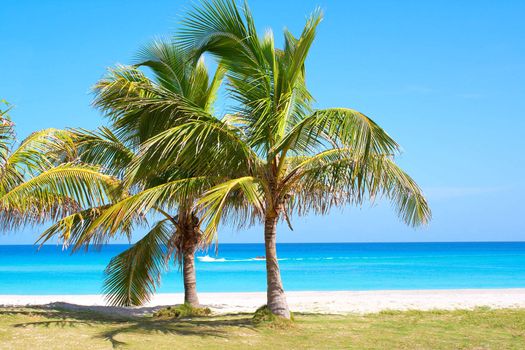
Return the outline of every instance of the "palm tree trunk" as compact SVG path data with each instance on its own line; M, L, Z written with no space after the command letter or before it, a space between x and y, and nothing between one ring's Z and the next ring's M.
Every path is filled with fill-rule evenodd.
M183 268L184 290L185 295L184 300L185 304L188 304L194 307L199 307L199 301L197 293L196 283L195 260L195 255L196 245L191 245L187 246L183 254Z
M283 288L280 273L277 257L276 246L276 229L278 218L278 216L266 214L265 223L265 248L266 258L267 280L267 306L273 314L290 319L290 313Z

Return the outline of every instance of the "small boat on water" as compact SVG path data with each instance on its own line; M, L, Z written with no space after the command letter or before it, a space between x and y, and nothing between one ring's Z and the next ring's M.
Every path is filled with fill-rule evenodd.
M264 256L256 256L256 257L252 259L254 260L266 260L266 257Z

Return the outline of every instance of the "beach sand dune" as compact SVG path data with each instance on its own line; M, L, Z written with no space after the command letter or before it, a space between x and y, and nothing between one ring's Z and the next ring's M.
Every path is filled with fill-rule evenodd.
M335 314L362 313L371 313L387 310L395 310L470 309L478 307L503 308L525 308L525 289L464 289L460 290L400 290L378 291L314 291L288 292L287 295L291 310L298 312ZM48 295L44 296L26 295L0 295L0 305L11 306L40 305L49 305L78 310L89 310L119 315L137 316L147 314L166 306L181 303L183 299L183 293L157 294L146 306L127 308L106 306L102 295ZM200 293L201 304L210 307L214 313L219 314L252 312L265 303L266 296L265 292L248 292L244 293Z

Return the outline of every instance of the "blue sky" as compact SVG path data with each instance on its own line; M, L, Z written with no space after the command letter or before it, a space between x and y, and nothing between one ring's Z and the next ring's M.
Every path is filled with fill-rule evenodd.
M525 240L524 204L525 140L523 133L525 125L525 1L349 1L321 0L281 1L270 0L250 2L259 29L272 28L279 43L284 26L298 34L309 12L318 6L324 9L325 17L307 63L308 84L320 107L343 106L357 109L371 117L389 132L404 148L399 162L418 182L427 194L435 217L428 227L416 230L404 226L386 203L334 212L324 217L294 218L294 232L282 225L279 235L279 242L366 241L448 241ZM0 11L0 96L15 105L12 115L21 139L36 130L49 127L76 127L95 128L104 122L102 116L90 107L90 88L104 73L106 68L115 64L132 62L137 50L155 36L170 35L176 30L182 14L192 3L188 1L27 1L3 1ZM220 232L221 242L262 242L261 227L238 232L225 227ZM33 243L36 229L0 236L0 244Z

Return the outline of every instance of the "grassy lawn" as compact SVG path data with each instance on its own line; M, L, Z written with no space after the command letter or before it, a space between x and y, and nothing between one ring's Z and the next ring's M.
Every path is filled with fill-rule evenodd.
M525 349L525 309L505 309L501 310L479 309L473 311L387 312L365 315L349 315L345 316L302 314L296 315L296 321L292 326L276 329L267 325L254 326L250 315L245 314L197 318L190 320L156 320L150 317L142 318L114 318L95 313L36 308L0 308L0 349L109 349L113 348L136 349L359 349Z

